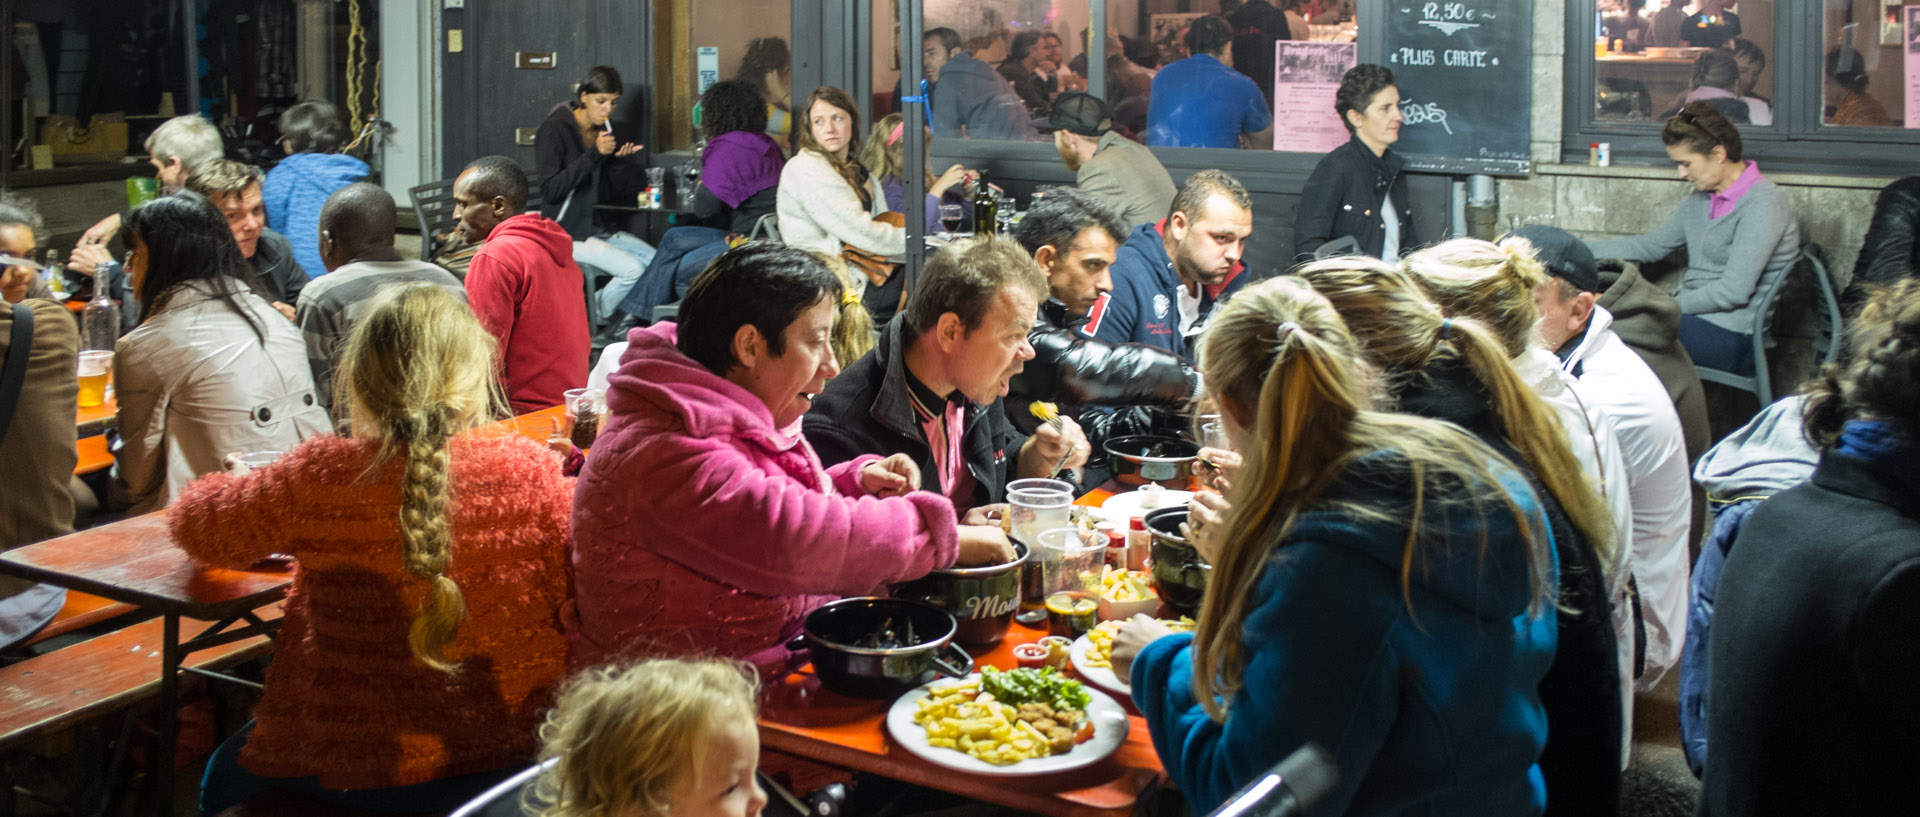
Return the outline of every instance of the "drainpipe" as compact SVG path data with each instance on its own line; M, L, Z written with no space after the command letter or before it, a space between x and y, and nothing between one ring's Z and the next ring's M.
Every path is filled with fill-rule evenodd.
M1497 236L1498 188L1493 177L1486 175L1473 175L1468 178L1467 189L1466 217L1468 224L1468 235L1490 241Z

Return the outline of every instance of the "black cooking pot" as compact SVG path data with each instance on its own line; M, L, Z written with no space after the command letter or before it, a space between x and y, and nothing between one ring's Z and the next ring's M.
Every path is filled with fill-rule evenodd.
M1149 511L1143 518L1151 537L1151 569L1153 586L1162 602L1181 615L1195 616L1204 594L1211 568L1189 541L1180 534L1180 527L1188 519L1188 507L1180 506Z
M1193 491L1200 487L1200 477L1197 469L1199 446L1193 442L1172 437L1140 435L1114 438L1104 442L1113 479L1122 485L1137 486L1152 483L1169 489Z
M894 590L894 597L921 600L950 613L958 620L955 641L969 647L991 647L1002 640L1020 606L1022 567L1028 559L1029 550L1025 544L1016 539L1011 542L1016 555L1012 561L990 566L941 568L931 571L927 576L900 586Z
M952 642L957 626L954 616L924 601L859 596L832 602L811 611L803 622L803 634L792 646L805 642L816 674L829 689L851 696L870 698L893 698L932 679L936 672L960 679L972 672L973 658Z

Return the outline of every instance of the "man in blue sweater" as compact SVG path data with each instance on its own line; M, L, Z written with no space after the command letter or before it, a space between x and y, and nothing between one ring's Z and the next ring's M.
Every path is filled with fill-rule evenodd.
M1163 348L1191 361L1194 345L1216 305L1243 286L1247 280L1241 260L1246 240L1252 232L1251 198L1243 185L1222 170L1205 170L1191 176L1175 197L1171 214L1159 223L1140 225L1122 246L1111 269L1113 289L1092 307L1084 332L1108 343L1142 343Z

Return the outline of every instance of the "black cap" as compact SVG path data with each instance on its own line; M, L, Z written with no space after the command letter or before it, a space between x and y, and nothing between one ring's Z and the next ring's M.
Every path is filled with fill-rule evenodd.
M1082 92L1067 92L1059 95L1055 100L1050 120L1052 127L1080 135L1092 137L1102 136L1112 128L1112 122L1105 103L1097 97Z
M1561 278L1582 291L1598 293L1603 291L1595 258L1590 249L1584 242L1559 228L1545 225L1528 225L1512 232L1508 237L1523 239L1531 244L1535 257L1545 266L1550 275Z

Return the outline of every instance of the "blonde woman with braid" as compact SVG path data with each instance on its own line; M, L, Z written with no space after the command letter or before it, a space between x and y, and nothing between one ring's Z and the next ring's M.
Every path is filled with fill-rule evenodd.
M1375 372L1376 399L1402 412L1453 423L1480 439L1525 473L1543 502L1560 568L1556 615L1559 640L1553 662L1538 691L1548 719L1550 739L1540 760L1540 771L1552 795L1546 815L1617 815L1619 798L1619 754L1623 727L1617 643L1611 620L1605 569L1617 551L1612 517L1568 447L1561 422L1509 365L1507 348L1477 320L1445 317L1416 281L1399 269L1362 257L1317 261L1301 269L1300 276L1329 300L1362 346L1364 359Z
M1220 407L1228 439L1246 460L1228 492L1232 510L1194 533L1202 553L1214 566L1194 634L1168 635L1152 620L1137 617L1118 633L1113 655L1116 672L1126 673L1162 762L1197 813L1206 813L1307 741L1326 747L1338 765L1339 781L1315 809L1316 814L1532 815L1541 813L1547 795L1535 764L1548 735L1537 689L1555 651L1554 593L1556 566L1539 499L1524 477L1488 446L1448 423L1376 410L1359 366L1362 351L1328 301L1295 278L1277 278L1246 288L1217 312L1201 347L1202 372Z
M464 305L438 286L413 285L383 294L354 328L336 377L337 400L351 419L352 436L311 438L273 464L251 473L211 475L190 485L168 518L172 537L194 559L213 566L242 567L279 552L300 560L255 720L226 742L210 760L202 790L202 812L211 815L271 788L286 789L360 811L448 811L526 764L535 754L538 717L564 673L565 645L557 617L567 596L572 480L562 477L556 455L528 438L477 431L499 403L493 339Z

